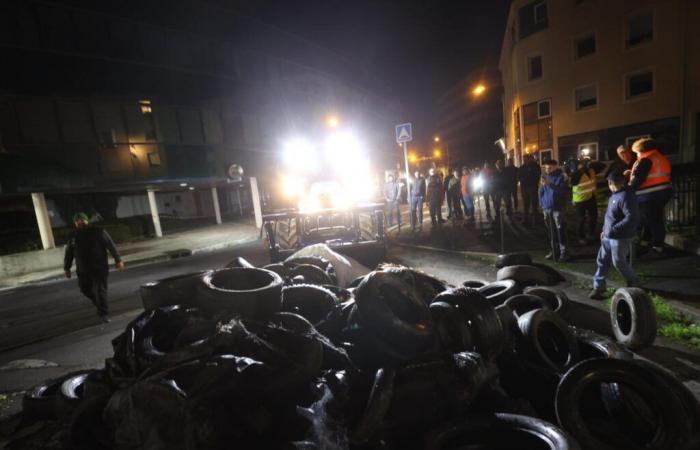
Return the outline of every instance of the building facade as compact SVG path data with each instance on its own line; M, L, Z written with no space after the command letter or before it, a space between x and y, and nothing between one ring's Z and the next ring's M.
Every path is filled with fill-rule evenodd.
M504 91L503 108L506 148L519 162L524 154L536 154L540 159L553 158L561 160L583 157L600 160L614 159L617 146L623 144L629 145L637 138L649 136L659 141L662 149L675 164L699 161L698 129L700 122L700 31L695 25L700 19L700 2L687 0L514 0L511 6L500 57Z

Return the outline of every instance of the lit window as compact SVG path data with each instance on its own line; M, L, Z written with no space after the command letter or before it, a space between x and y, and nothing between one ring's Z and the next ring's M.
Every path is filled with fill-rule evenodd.
M599 159L598 150L598 142L594 143L590 143L580 144L578 147L578 157L581 159L586 159L597 160Z
M530 81L542 78L543 72L542 57L538 55L539 56L528 57L528 79Z
M592 54L596 53L596 42L595 35L591 34L580 38L575 41L575 59L579 59Z
M596 107L597 105L597 87L594 85L587 86L576 88L575 93L575 100L576 110L578 111Z
M650 11L643 11L627 17L626 26L626 47L630 48L653 41L654 36L653 23L653 13Z
M631 74L626 76L626 99L632 99L645 96L651 94L654 89L654 77L652 71L639 72L641 73Z
M152 113L151 101L149 100L140 100L139 102L141 113L146 114Z

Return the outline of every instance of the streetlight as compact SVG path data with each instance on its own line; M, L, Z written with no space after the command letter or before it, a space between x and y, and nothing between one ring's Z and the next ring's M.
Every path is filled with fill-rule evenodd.
M417 157L415 153L410 153L409 156L409 160L411 163L415 163L417 161Z
M450 163L450 159L449 146L448 142L444 142L444 146L446 154L446 163L449 171ZM434 157L436 158L440 158L441 156L441 150L439 149L435 149L434 153ZM433 139L435 143L439 143L441 140L440 136L435 135Z
M439 136L435 136L434 138L434 142L440 142L440 138Z
M486 91L486 87L484 84L480 83L479 83L471 91L474 96L478 97L482 95Z
M433 154L435 158L439 158L441 157L441 153L440 149L434 149Z
M338 117L334 115L330 115L326 117L325 121L326 125L330 128L337 128L340 123L340 121Z

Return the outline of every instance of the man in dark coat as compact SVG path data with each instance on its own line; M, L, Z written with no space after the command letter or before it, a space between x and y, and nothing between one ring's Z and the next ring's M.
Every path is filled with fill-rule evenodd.
M97 309L97 314L102 322L109 322L108 314L107 291L108 287L107 282L109 269L108 264L108 252L112 255L117 269L122 269L124 265L112 239L106 231L96 226L90 224L87 215L83 213L78 213L73 218L76 231L74 235L69 241L65 249L64 264L65 277L71 278L71 268L74 258L76 263L76 271L79 287L84 296L90 299Z
M431 221L433 227L442 222L441 217L440 210L443 193L442 179L436 173L435 169L431 168L429 172L429 176L427 180L427 187L426 194L429 205L429 209Z
M413 178L410 182L410 190L409 194L410 198L410 218L412 231L415 232L417 227L420 232L422 230L423 218L423 204L426 193L426 189L425 180L418 171L416 171Z
M531 223L531 219L536 220L538 213L538 191L541 175L541 170L540 166L531 155L526 155L524 164L519 168L518 175L521 190L523 198L524 210L524 224L528 227Z
M505 195L511 199L512 199L513 208L516 212L518 209L518 169L515 167L513 158L508 158L506 165L503 169L504 175L505 186L504 187L506 191Z

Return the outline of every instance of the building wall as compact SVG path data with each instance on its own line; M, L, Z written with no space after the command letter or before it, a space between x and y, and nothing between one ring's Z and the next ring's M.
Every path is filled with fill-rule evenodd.
M695 27L686 26L687 13L691 10L697 15L698 2L683 0L585 0L578 2L571 0L547 0L548 27L518 40L521 28L519 17L521 9L536 2L529 0L513 1L503 44L500 64L504 86L504 119L508 149L518 148L516 110L533 102L550 99L554 157L567 157L578 150L578 146L592 139L598 140L600 159L614 157L614 149L628 137L648 133L662 141L665 151L678 162L695 159L694 150L681 143L681 124L698 111L697 93L683 86L697 86L700 81L697 69L698 52L690 52L690 42L697 47L698 33ZM626 24L629 17L639 11L652 11L654 24L652 42L628 49L625 44ZM650 68L654 75L654 89L651 95L631 100L626 99L625 75ZM577 112L575 104L575 88L589 85L597 86L597 106ZM575 41L591 32L595 35L596 53L575 59ZM542 57L543 77L528 82L528 58L538 55ZM522 152L541 150L523 147Z

